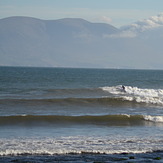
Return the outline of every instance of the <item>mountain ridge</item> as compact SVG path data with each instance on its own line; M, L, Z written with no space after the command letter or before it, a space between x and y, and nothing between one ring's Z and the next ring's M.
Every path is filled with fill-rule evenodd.
M159 30L155 29L151 31L144 31L138 34L131 30L126 30L119 29L109 24L101 23L92 23L80 18L66 18L54 20L45 20L29 17L21 17L17 16L15 17L11 17L0 19L0 66L23 66L46 67L67 67L112 68L147 68L158 69L163 68L161 59L163 59L161 51L162 51L162 46L158 44L163 41L163 36L159 34L162 33L162 26ZM157 33L157 37L153 40L155 33ZM157 38L159 42L157 43Z

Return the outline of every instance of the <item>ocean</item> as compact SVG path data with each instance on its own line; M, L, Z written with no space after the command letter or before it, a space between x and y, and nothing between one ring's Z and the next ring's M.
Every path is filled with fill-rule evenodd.
M16 67L0 67L0 162L95 162L127 162L131 160L138 162L163 162L163 70L143 70L109 69L91 69L69 68L38 68ZM123 90L122 86L126 87Z

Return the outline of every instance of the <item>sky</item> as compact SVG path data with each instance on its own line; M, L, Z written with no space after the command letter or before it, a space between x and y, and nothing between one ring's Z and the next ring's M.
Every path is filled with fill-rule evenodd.
M82 18L91 22L97 22L108 23L113 25L117 27L120 27L124 25L127 25L139 20L148 18L148 17L157 15L163 12L163 0L0 0L0 18L4 18L12 16L28 16L42 19L51 20L65 18Z

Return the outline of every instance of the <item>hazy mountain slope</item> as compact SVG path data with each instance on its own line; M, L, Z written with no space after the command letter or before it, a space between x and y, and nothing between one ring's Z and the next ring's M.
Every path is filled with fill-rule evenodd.
M160 23L162 19L159 16L159 26L154 26L151 28L145 28L143 23L138 23L138 28L133 28L133 25L124 27L120 29L118 29L108 24L98 23L91 23L82 19L72 18L68 18L56 20L43 20L27 17L8 17L10 18L0 19L0 65L17 66L37 66L72 67L98 67L105 68L103 67L114 68L163 68L163 56L162 54L163 48L162 44L163 40L163 27Z
M0 22L0 65L9 65L42 66L70 66L79 65L73 62L80 62L76 56L76 55L81 55L74 53L81 53L81 51L88 42L97 40L101 37L106 33L113 33L118 30L112 26L106 24L90 23L84 20L80 19L65 19L50 21L46 20L41 20L33 18L25 17L9 17L11 18L1 19ZM85 61L83 60L81 63Z

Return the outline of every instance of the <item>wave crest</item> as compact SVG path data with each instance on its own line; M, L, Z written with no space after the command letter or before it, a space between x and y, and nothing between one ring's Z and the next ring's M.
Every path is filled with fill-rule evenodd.
M147 115L143 117L145 118L143 119L154 122L158 122L163 123L163 116L155 116Z
M97 125L116 126L137 126L152 125L152 123L163 122L163 116L140 115L132 115L124 114L120 114L118 115L100 115L102 116L97 115L93 115L73 116L53 115L30 115L10 116L1 116L0 119L0 125L23 125L27 126L34 125L38 126L43 125L86 125L84 124Z
M163 90L161 89L142 89L137 87L125 86L125 90L122 89L122 86L118 85L119 86L107 87L101 87L102 90L107 92L113 95L114 96L121 98L128 101L136 101L138 103L155 104L158 105L163 105Z

